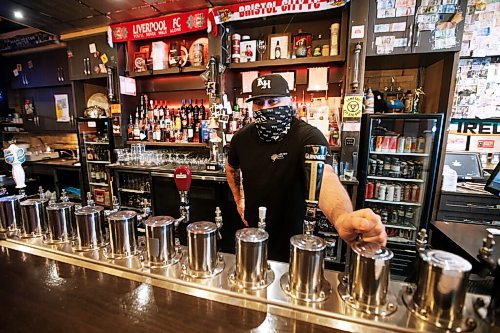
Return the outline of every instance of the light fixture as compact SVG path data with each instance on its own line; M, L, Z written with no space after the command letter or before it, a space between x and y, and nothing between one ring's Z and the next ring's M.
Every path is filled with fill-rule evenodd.
M24 17L22 12L18 10L14 11L14 17L18 19L23 19Z

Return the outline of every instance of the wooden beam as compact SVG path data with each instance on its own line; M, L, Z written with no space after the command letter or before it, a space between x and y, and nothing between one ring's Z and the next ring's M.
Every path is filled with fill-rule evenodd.
M107 32L109 27L108 25L100 27L69 33L63 34L60 36L60 40L69 40L92 35L100 34L104 32Z

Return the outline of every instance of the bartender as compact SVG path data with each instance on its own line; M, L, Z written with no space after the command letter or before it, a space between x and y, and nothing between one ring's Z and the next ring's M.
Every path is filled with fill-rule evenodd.
M304 145L318 145L329 146L323 134L316 128L296 118L296 112L293 108L287 81L280 74L270 74L259 77L252 82L252 97L247 101L253 101L253 109L255 122L238 131L231 140L226 166L227 179L237 205L238 211L245 226L258 227L258 207L263 206L267 207L266 228L269 234L268 250L270 259L287 262L289 258L289 241L291 236L303 233L303 220L306 210L305 202ZM364 241L386 244L387 236L380 218L371 209L353 210L350 198L332 168L332 156L329 150L324 170L319 201L319 207L343 239L348 243L352 243L360 234Z

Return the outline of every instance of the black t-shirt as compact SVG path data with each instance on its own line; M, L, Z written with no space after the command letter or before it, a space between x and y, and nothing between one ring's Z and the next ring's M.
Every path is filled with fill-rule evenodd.
M269 234L268 250L270 259L282 261L289 261L289 241L291 236L303 233L303 222L305 211L304 146L310 144L328 145L326 138L318 129L304 122L294 118L289 132L284 139L276 143L266 143L258 138L255 125L251 124L238 131L231 140L228 157L228 161L231 166L242 170L242 177L245 200L245 217L250 226L257 227L258 221L258 207L263 206L267 207L266 228ZM326 163L332 164L332 157L329 149Z

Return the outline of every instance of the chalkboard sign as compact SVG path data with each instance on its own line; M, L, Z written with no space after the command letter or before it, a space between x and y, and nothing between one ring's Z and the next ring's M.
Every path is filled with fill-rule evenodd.
M56 36L43 32L38 32L33 34L16 36L8 39L0 40L0 52L10 52L30 48L36 47L57 42L56 41Z

